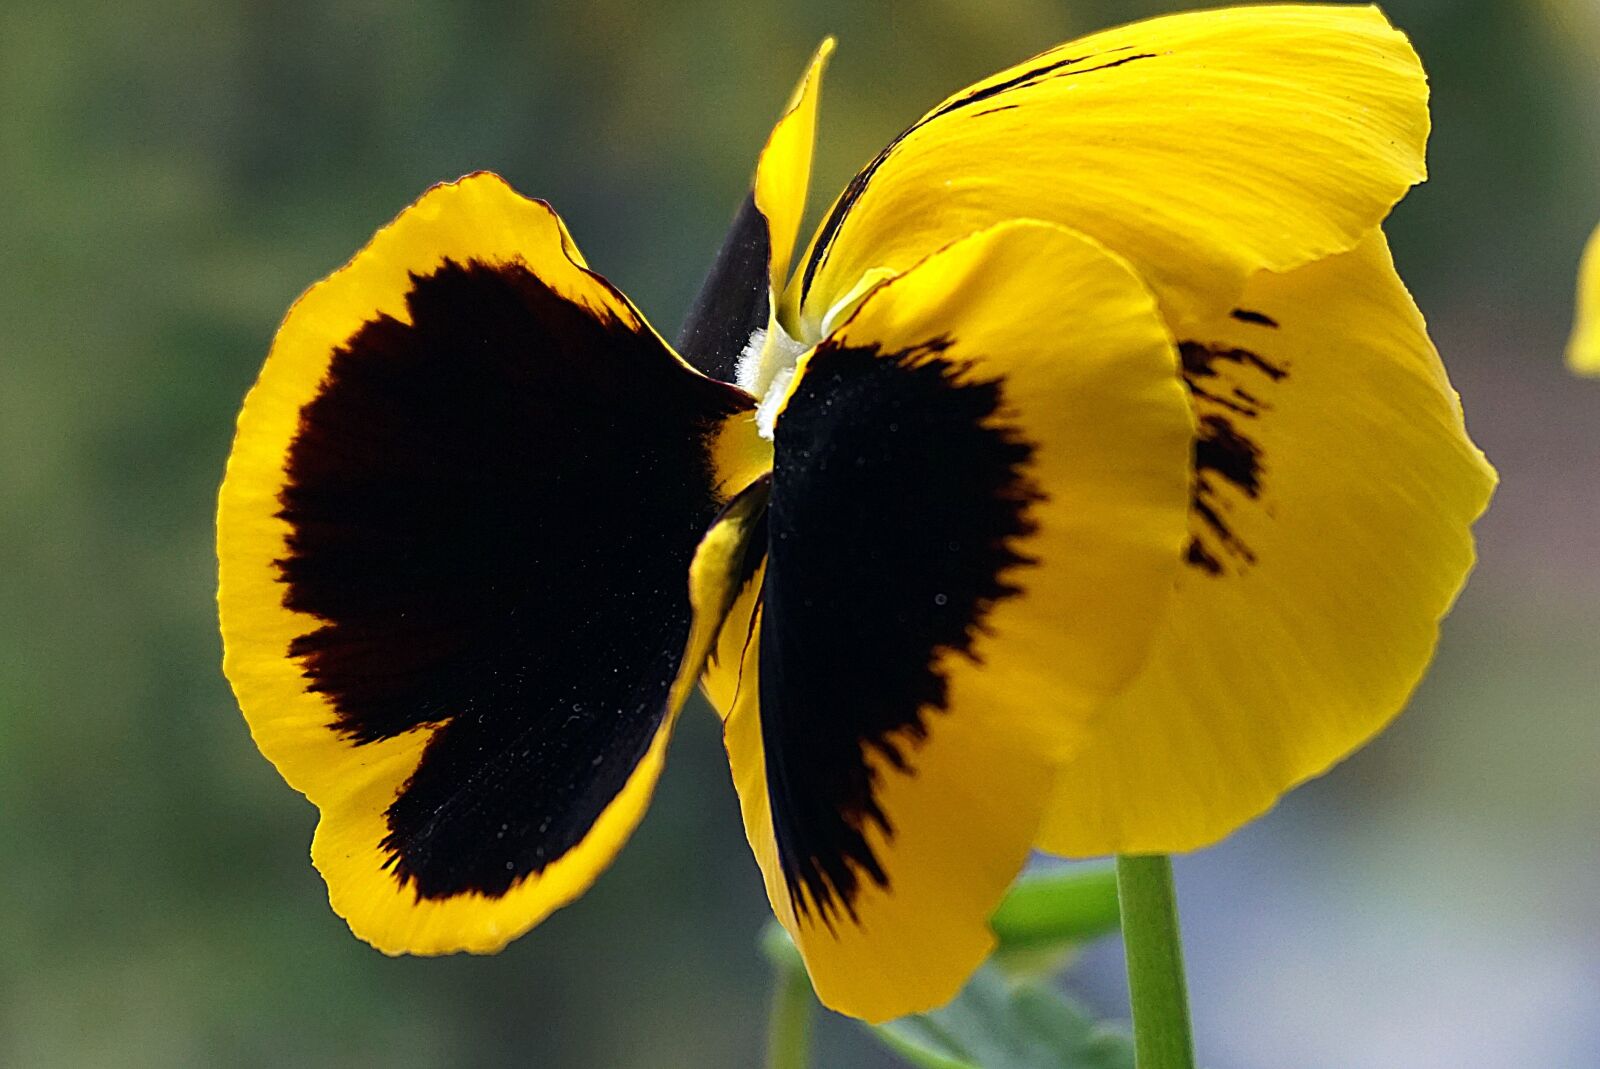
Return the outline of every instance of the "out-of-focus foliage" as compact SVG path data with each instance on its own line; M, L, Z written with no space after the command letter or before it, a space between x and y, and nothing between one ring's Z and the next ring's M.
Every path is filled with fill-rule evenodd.
M1083 946L1117 932L1120 912L1116 871L1110 866L1067 866L1028 872L1012 887L992 919L997 945L991 961L974 974L950 1003L934 1010L863 1027L889 1049L919 1069L1134 1069L1134 1044L1126 1027L1099 1022L1051 981ZM759 941L779 984L806 983L805 963L788 933L775 921L768 922ZM812 1013L820 1006L804 986Z
M1049 982L1083 945L1117 931L1119 910L1116 874L1111 866L1077 867L1028 873L1014 886L992 919L998 943L992 962L979 971L949 1005L930 1012L890 1021L873 1029L875 1035L912 1065L927 1069L1134 1069L1133 1041L1124 1029L1102 1025Z
M1041 984L1027 983L1014 987L989 966L978 972L953 1002L938 1010L889 1022L876 1030L887 1045L911 1065L923 1069L1134 1069L1133 1043L1128 1036L1100 1027L1075 1003Z
M65 0L0 8L0 619L0 1065L748 1066L759 1057L767 980L753 941L768 910L741 835L714 722L691 709L651 816L594 892L495 959L387 960L348 936L305 856L314 814L257 755L217 668L210 521L234 414L287 304L430 183L485 166L558 206L586 255L670 333L744 188L758 145L810 51L826 31L841 37L823 102L815 210L894 132L952 89L1078 32L1179 5L1152 2L814 3L444 3ZM1600 8L1591 0L1395 0L1387 10L1418 42L1434 84L1433 180L1395 213L1393 243L1505 485L1481 532L1481 569L1447 628L1437 667L1409 713L1381 741L1220 848L1179 863L1202 1060L1219 1065L1583 1066L1600 1043L1595 753L1600 751L1600 387L1569 379L1561 364L1578 249L1600 211ZM1122 1013L1114 950L1090 952L1073 981L1098 1013ZM848 1022L823 1027L818 1065L894 1064Z

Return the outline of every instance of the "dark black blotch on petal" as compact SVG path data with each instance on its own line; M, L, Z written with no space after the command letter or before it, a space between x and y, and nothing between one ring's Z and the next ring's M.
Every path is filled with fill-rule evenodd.
M318 397L306 405L289 455L281 515L293 528L282 572L287 606L324 622L291 645L311 689L326 695L337 712L336 728L355 746L396 736L421 725L439 725L413 775L387 811L392 872L424 899L476 892L496 896L572 849L623 785L655 735L690 621L685 568L716 507L703 442L722 416L750 405L742 393L688 372L646 328L580 307L558 295L523 265L445 262L429 275L415 275L407 300L410 324L382 315L367 323L335 353Z
M928 718L947 708L947 684L937 660L951 653L968 655L992 605L1018 592L1019 570L1029 562L1018 542L1034 529L1029 508L1041 495L1027 474L1034 447L1006 422L1002 382L976 379L936 341L898 352L825 345L818 350L777 423L759 659L762 727L774 829L785 879L797 909L827 921L848 912L864 880L884 887L890 878L866 837L873 825L892 838L893 818L880 807L870 753L901 774L915 775L917 746L937 727Z
M1209 414L1201 417L1194 447L1194 467L1200 475L1216 474L1252 498L1258 497L1261 489L1262 455L1260 448L1249 438L1239 433L1230 419L1223 415Z
M1194 474L1190 510L1198 528L1185 553L1187 563L1213 578L1226 574L1225 557L1242 567L1256 562L1254 551L1235 532L1222 490L1230 486L1246 499L1257 500L1262 496L1266 455L1248 429L1251 422L1267 417L1272 407L1261 394L1287 379L1288 368L1247 349L1186 341L1179 344L1182 373L1199 413L1193 456ZM1232 318L1259 326L1276 327L1276 321L1261 312L1235 309Z

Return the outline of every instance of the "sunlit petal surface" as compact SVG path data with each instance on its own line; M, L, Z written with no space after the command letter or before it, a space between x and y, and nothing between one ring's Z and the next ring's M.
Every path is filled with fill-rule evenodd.
M789 299L801 307L802 327L815 334L828 309L873 268L903 269L950 241L1009 217L1059 221L1094 237L1132 263L1176 323L1227 311L1248 277L1261 269L1282 271L1353 246L1424 173L1423 150L1429 128L1423 70L1408 42L1376 8L1330 5L1246 7L1175 15L1113 29L1059 46L952 96L913 125L856 176L828 213L799 269Z

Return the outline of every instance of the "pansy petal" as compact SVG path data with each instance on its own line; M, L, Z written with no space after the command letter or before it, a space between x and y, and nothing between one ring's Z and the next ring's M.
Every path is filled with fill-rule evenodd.
M1284 270L1353 246L1424 173L1423 154L1428 127L1425 76L1411 47L1376 8L1322 5L1244 7L1172 15L1106 31L1055 48L958 93L920 119L856 176L827 215L795 280L805 338L811 337L834 304L875 267L901 271L947 242L1003 219L1026 217L1055 221L1087 233L1130 261L1157 295L1170 320L1179 323L1229 308L1248 277L1258 270Z
M1587 243L1580 265L1575 322L1567 353L1569 365L1580 373L1600 374L1600 229L1598 227Z
M803 77L793 92L783 114L766 143L759 158L752 194L755 205L769 225L771 253L768 279L774 291L781 292L787 279L807 200L822 74L836 46L831 36L820 44Z
M946 1001L993 946L986 920L1030 852L1058 760L1078 743L1094 710L1138 669L1173 582L1185 535L1191 419L1171 343L1152 297L1124 262L1089 239L1049 224L1017 222L962 240L873 292L843 328L804 358L777 422L765 572L730 615L706 689L726 717L725 736L749 836L775 910L806 958L819 997L835 1009L877 1021Z
M706 373L724 381L733 381L739 357L755 332L767 329L773 310L773 295L783 291L806 203L822 73L834 48L834 39L826 38L819 47L761 153L750 192L743 201L680 332L677 344L686 357Z
M675 713L667 698L692 619L683 576L702 532L720 507L710 452L726 421L750 408L750 398L687 367L605 280L585 269L555 213L485 173L431 189L345 267L308 291L291 309L242 412L220 499L218 546L225 667L258 744L287 780L322 809L312 856L328 882L332 904L360 936L387 952L492 951L586 889L636 824L652 790Z
M724 624L740 600L759 587L759 579L764 563L766 539L766 512L770 491L770 476L763 474L732 499L706 532L695 552L688 576L693 618L685 652L671 698L672 707L679 707L699 680L718 647Z
M1379 731L1401 709L1432 655L1439 627L1475 559L1470 525L1487 505L1496 476L1467 436L1457 400L1416 308L1395 272L1382 233L1375 230L1356 250L1286 273L1254 278L1233 313L1199 325L1179 345L1199 415L1192 539L1169 618L1139 679L1104 712L1091 743L1064 767L1041 846L1069 855L1179 851L1209 844L1263 811L1294 784L1320 773Z

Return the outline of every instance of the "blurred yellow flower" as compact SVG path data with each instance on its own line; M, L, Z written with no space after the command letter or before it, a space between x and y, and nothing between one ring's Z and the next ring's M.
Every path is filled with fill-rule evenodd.
M1600 228L1596 229L1588 241L1579 268L1575 321L1567 352L1567 359L1572 368L1580 373L1600 374Z

